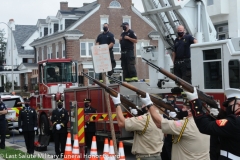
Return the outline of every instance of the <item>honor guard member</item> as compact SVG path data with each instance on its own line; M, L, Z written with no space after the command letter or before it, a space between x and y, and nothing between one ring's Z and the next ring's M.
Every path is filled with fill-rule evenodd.
M96 129L96 125L95 122L86 122L85 125L85 131L86 143L87 147L85 149L85 154L87 154L88 149L92 149L91 148L92 137L95 136ZM97 110L91 106L91 99L86 98L85 100L84 98L84 107L85 105L84 113L97 113Z
M210 160L209 152L210 142L210 136L206 135L200 133L194 121L190 107L188 103L185 103L185 104L178 114L179 115L178 117L183 120L179 120L175 121L173 120L169 120L164 118L158 114L156 112L157 109L153 104L150 98L148 93L146 93L146 98L141 98L141 101L145 104L146 104L150 111L152 117L156 125L160 128L161 128L163 133L172 135L172 150L171 159L174 160Z
M123 75L124 81L138 81L137 72L135 66L136 62L134 52L134 43L137 43L137 37L133 30L130 29L129 26L128 22L124 22L121 26L122 27L124 32L122 32L122 33L119 40L120 40L121 48L121 66L123 71Z
M7 127L6 122L5 116L8 112L8 111L5 105L2 101L2 99L0 96L0 134L1 138L0 149L5 149L5 143L6 127Z
M109 27L108 23L104 23L103 26L103 31L102 33L98 35L96 42L96 45L107 44L109 48L110 57L112 66L112 70L108 72L108 74L110 77L113 73L114 72L113 69L114 68L116 67L116 62L114 58L113 49L113 47L115 43L114 35L109 31ZM102 80L102 74L100 74L99 80Z
M37 116L36 111L32 108L31 108L29 104L30 104L30 100L27 98L24 99L25 106L21 111L20 109L18 121L19 132L22 132L24 136L26 146L27 150L27 153L32 154L34 154L34 144L35 132L37 129Z
M63 108L63 103L60 99L58 102L57 100L57 108L53 110L51 118L51 121L53 125L53 134L55 145L55 152L54 159L64 157L65 148L67 136L67 124L69 120L69 116L67 110Z
M152 119L151 116L145 106L141 110L146 114L137 117L127 118L124 117L122 111L120 104L121 104L120 98L120 94L118 94L118 97L113 97L111 96L113 103L115 104L117 117L118 125L121 128L125 128L127 132L128 131L132 131L134 132L134 136L132 150L132 154L136 155L136 159L139 160L161 160L160 153L161 155L163 144L163 134L161 129L157 128ZM156 112L158 115L159 113Z
M203 112L202 108L202 104L198 97L197 91L195 87L194 86L194 91L195 92L191 93L185 91L190 102L193 113L194 118L199 131L205 134L218 136L220 140L220 155L219 160L239 160L240 158L240 123L240 90L231 88L225 90L225 95L227 99L223 104L224 107L226 107L227 116L223 119L213 120Z

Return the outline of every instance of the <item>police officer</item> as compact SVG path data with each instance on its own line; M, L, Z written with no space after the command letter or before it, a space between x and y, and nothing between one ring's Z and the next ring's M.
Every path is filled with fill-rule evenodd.
M141 98L141 101L149 108L151 115L154 120L155 124L160 128L161 128L163 133L173 135L172 139L173 139L171 159L174 160L208 160L210 159L209 152L210 140L210 136L206 135L200 133L194 121L191 110L189 104L185 103L182 108L178 114L180 115L179 118L184 120L173 121L175 120L168 120L156 113L156 109L157 109L153 104L150 98L148 93L146 93L146 98Z
M138 81L137 73L136 70L135 66L136 62L134 52L134 43L137 43L137 37L133 30L130 29L129 26L128 22L124 22L121 26L123 28L124 32L122 32L122 33L119 40L120 40L121 48L121 65L123 72L123 77L124 81Z
M126 119L123 115L121 107L120 94L118 94L118 97L113 97L111 96L113 103L115 104L117 117L118 125L121 128L125 128L127 132L128 131L134 131L134 136L132 150L132 154L136 155L137 160L161 160L160 153L162 152L163 140L163 134L161 129L157 128L152 119L150 114L148 112L147 108L144 106L141 110L146 114L136 117L128 118ZM156 112L155 110L156 114L160 114Z
M177 28L178 37L175 39L174 44L174 50L172 54L172 58L174 66L174 74L179 77L191 84L191 62L190 58L191 56L190 49L190 45L194 43L197 43L197 40L192 36L188 34L185 34L185 31L184 26L180 25Z
M110 76L112 75L114 71L113 72L113 68L117 67L116 66L116 63L114 57L113 51L113 47L115 43L114 35L109 31L109 27L108 23L104 23L103 26L103 31L102 33L98 35L96 42L96 45L107 44L108 44L110 56L112 67L112 71L109 71L108 74ZM101 73L99 79L102 80L102 76Z
M35 132L37 129L37 116L36 111L32 108L31 108L29 104L30 104L30 100L27 98L24 99L25 105L25 106L21 111L20 109L18 121L19 132L22 132L24 136L26 146L27 150L27 153L32 154L34 153L34 144Z
M227 99L223 104L224 107L226 107L227 116L224 119L212 120L202 111L202 104L198 97L197 91L195 87L194 86L194 91L195 92L191 93L185 91L190 102L193 113L194 118L199 131L205 134L214 135L218 136L220 140L220 155L219 160L228 160L232 159L235 160L240 159L240 136L239 138L240 132L240 90L231 88L225 90L225 95Z
M6 125L6 121L5 116L8 112L8 111L5 105L2 101L2 99L0 96L0 132L1 140L0 147L1 149L5 149L5 143L6 127L7 127Z
M86 122L85 127L85 131L86 143L87 147L85 149L85 154L87 154L87 150L91 148L92 137L95 136L96 129L96 125L95 122ZM91 104L91 99L87 98L85 100L84 98L84 103L85 107L84 112L87 113L97 113L97 110L92 107Z
M51 118L51 121L53 125L53 133L55 145L55 154L53 158L55 159L57 158L64 157L65 148L67 136L67 124L69 120L69 116L67 110L63 108L63 103L60 99L57 103L57 108L53 110Z

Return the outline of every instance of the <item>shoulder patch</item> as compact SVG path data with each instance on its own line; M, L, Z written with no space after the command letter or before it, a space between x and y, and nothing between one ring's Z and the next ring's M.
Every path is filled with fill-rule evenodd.
M224 126L225 126L228 121L227 119L223 119L219 120L216 120L217 125L221 127Z
M181 127L182 125L182 123L178 120L179 121L174 121L175 126L177 127Z

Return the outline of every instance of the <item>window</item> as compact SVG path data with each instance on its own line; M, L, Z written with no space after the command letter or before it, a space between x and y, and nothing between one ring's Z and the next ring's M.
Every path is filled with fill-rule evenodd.
M65 52L65 45L66 44L62 43L62 58L65 58L66 54L65 56L66 53Z
M121 8L121 4L116 0L114 0L109 4L109 8Z
M95 79L99 79L99 74L94 72L94 70L93 69L89 69L88 74L90 76ZM90 78L88 81L88 85L92 85L93 83L93 82Z
M100 30L102 33L103 29L103 25L104 23L108 23L108 15L107 17L105 16L103 17L101 17L100 22Z
M81 42L80 45L80 56L83 57L91 57L92 53L91 48L94 44L93 42Z
M213 5L213 1L215 0L207 0L207 5L210 6L208 5Z
M228 24L222 24L215 26L217 33L217 39L219 40L223 40L228 38Z
M142 47L149 46L149 41L138 41L138 43L136 45L136 54L137 56L141 56L141 51Z
M240 83L239 85L240 79L240 69L239 60L235 59L237 60L230 60L228 64L229 70L229 84L230 88L235 88L239 89L240 87Z
M222 84L222 72L221 55L221 49L211 49L207 50L204 50L203 53L204 72L204 83L205 89L222 89L223 85Z
M50 27L50 35L52 33L52 29Z
M56 47L56 58L59 58L59 49L57 44Z
M120 53L120 42L119 44L118 42L114 44L113 48L113 52L115 53L117 53L115 52Z
M63 30L63 25L61 23L60 28L60 30Z
M129 26L130 30L131 28L131 17L129 16L123 16L123 22L128 22Z
M42 32L40 32L40 37L42 37Z
M27 62L29 63L33 63L33 59L28 59Z

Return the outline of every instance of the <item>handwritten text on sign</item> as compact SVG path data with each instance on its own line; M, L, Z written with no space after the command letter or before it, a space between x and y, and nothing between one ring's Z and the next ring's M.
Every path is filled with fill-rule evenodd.
M102 44L104 45L99 45L93 46L91 47L93 60L94 68L95 73L99 73L111 71L112 69L110 58L109 49L107 44Z

